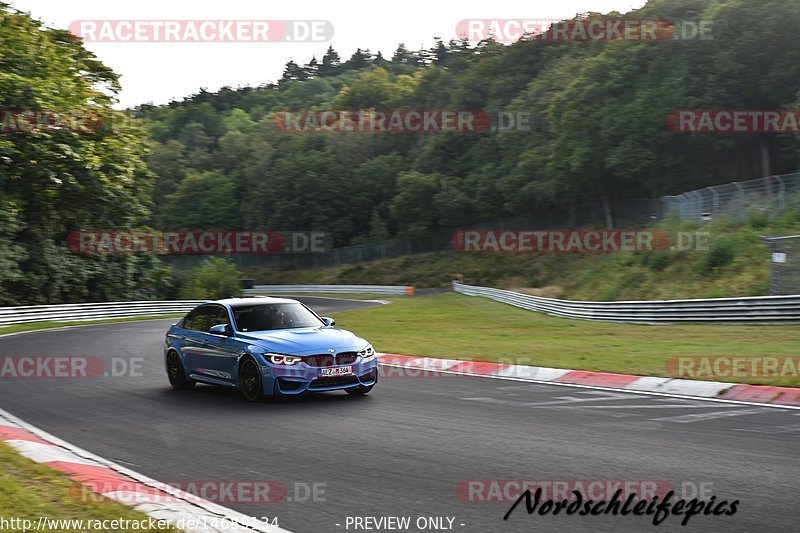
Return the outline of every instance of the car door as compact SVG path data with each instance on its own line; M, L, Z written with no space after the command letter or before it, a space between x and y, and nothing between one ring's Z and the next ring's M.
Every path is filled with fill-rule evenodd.
M227 326L228 331L232 332L231 321L227 310L224 306L210 303L207 307L207 320L206 329L201 338L202 348L198 350L198 364L203 374L232 384L237 376L235 370L239 355L238 342L230 335L213 334L209 332L211 327L219 325Z
M210 327L211 316L210 318L211 308L206 305L197 308L188 315L184 320L181 344L182 350L186 364L190 374L196 374L205 375L203 364L205 359L205 352L209 350L206 333Z

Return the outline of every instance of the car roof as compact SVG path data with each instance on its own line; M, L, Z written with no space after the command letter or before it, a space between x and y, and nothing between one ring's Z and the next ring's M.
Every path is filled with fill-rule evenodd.
M232 298L206 302L207 303L216 303L231 307L236 307L254 305L259 305L279 303L299 303L297 300L285 298L280 298L264 296L265 297L254 297Z

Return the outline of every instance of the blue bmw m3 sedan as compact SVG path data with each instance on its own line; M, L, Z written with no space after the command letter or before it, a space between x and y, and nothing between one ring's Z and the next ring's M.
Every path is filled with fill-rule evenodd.
M341 389L352 395L367 394L378 381L376 352L367 341L345 330L336 328L334 319L319 316L300 302L290 299L257 297L253 298L234 298L204 303L193 310L168 330L165 341L165 358L168 377L173 389L187 389L199 382L238 389L247 401L259 401L266 395L292 395Z

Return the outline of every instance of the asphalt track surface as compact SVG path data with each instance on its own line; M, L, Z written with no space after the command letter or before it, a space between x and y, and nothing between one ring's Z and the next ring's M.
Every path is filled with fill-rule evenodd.
M249 515L277 517L280 526L294 532L368 531L345 526L347 517L410 516L412 532L418 517L454 518L452 531L477 532L543 531L797 531L800 478L800 411L680 399L484 378L386 375L370 395L359 399L339 392L248 405L235 392L201 385L190 391L171 391L164 372L162 344L165 330L173 320L155 320L36 332L0 338L0 355L88 355L143 359L142 373L132 376L85 379L1 379L0 407L67 441L161 481L179 483L202 480L276 481L286 487L289 500L275 503L219 502ZM473 502L456 488L468 480L656 481L681 491L704 490L722 500L739 500L738 513L730 517L694 516L684 528L679 517L670 516L656 528L647 516L529 516L521 504L506 522L502 519L512 502ZM308 298L304 300L322 314L375 304L363 302ZM317 499L306 494L317 483Z

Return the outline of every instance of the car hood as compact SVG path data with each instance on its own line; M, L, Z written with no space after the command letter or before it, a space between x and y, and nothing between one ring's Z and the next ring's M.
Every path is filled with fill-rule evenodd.
M326 353L332 348L337 352L362 350L368 342L348 331L338 328L324 327L316 328L310 327L256 332L237 332L237 337L253 343L273 352L292 355L308 355Z

